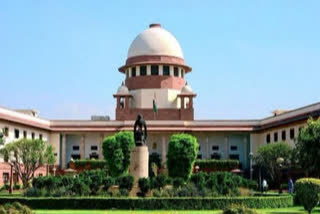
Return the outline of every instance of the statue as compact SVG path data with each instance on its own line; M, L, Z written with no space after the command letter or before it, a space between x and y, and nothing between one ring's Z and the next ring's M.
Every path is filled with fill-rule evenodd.
M134 135L135 145L137 146L141 146L145 144L145 140L147 139L147 128L146 123L143 119L142 115L140 113L137 117L137 120L135 121L134 128Z

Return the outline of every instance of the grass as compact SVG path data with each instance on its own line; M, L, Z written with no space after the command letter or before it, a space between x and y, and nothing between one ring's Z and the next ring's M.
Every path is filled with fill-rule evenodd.
M219 214L223 213L219 210L211 211L208 210L204 211L129 211L113 210L109 211L99 210L36 210L36 214L146 214L150 213L157 214ZM290 208L268 209L263 209L257 210L261 214L305 214L308 212L304 211L303 207L290 207ZM317 208L311 213L316 214L320 214L320 208Z

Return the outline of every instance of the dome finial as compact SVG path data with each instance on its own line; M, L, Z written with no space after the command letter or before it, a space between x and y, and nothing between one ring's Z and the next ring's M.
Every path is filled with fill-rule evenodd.
M157 23L153 23L149 25L149 28L158 27L162 28L161 27L161 24Z

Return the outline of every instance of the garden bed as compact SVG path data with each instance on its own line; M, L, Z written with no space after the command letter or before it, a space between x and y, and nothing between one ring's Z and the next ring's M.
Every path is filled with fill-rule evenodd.
M134 210L205 210L222 209L231 204L241 204L251 208L281 208L293 206L293 197L288 195L289 196L241 197L223 197L201 198L188 197L184 198L117 198L95 197L61 197L57 198L51 197L36 198L18 197L0 197L1 203L9 203L17 201L30 207L33 209L111 209Z

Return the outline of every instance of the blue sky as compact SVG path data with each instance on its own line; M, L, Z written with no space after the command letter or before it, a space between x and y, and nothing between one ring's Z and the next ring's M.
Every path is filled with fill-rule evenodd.
M0 87L1 95L0 105L11 108L33 108L39 110L42 117L53 119L87 119L94 114L114 116L115 101L112 96L125 77L116 70L124 64L129 46L133 39L151 23L157 22L176 36L182 47L187 64L193 68L193 72L186 76L189 84L198 95L195 100L195 119L251 119L269 116L271 111L277 108L284 109L292 109L320 101L320 1L282 0L256 1L222 1L218 0L186 1L163 0L159 1L96 1L48 1L44 0L26 1L0 1L0 70L1 78Z

